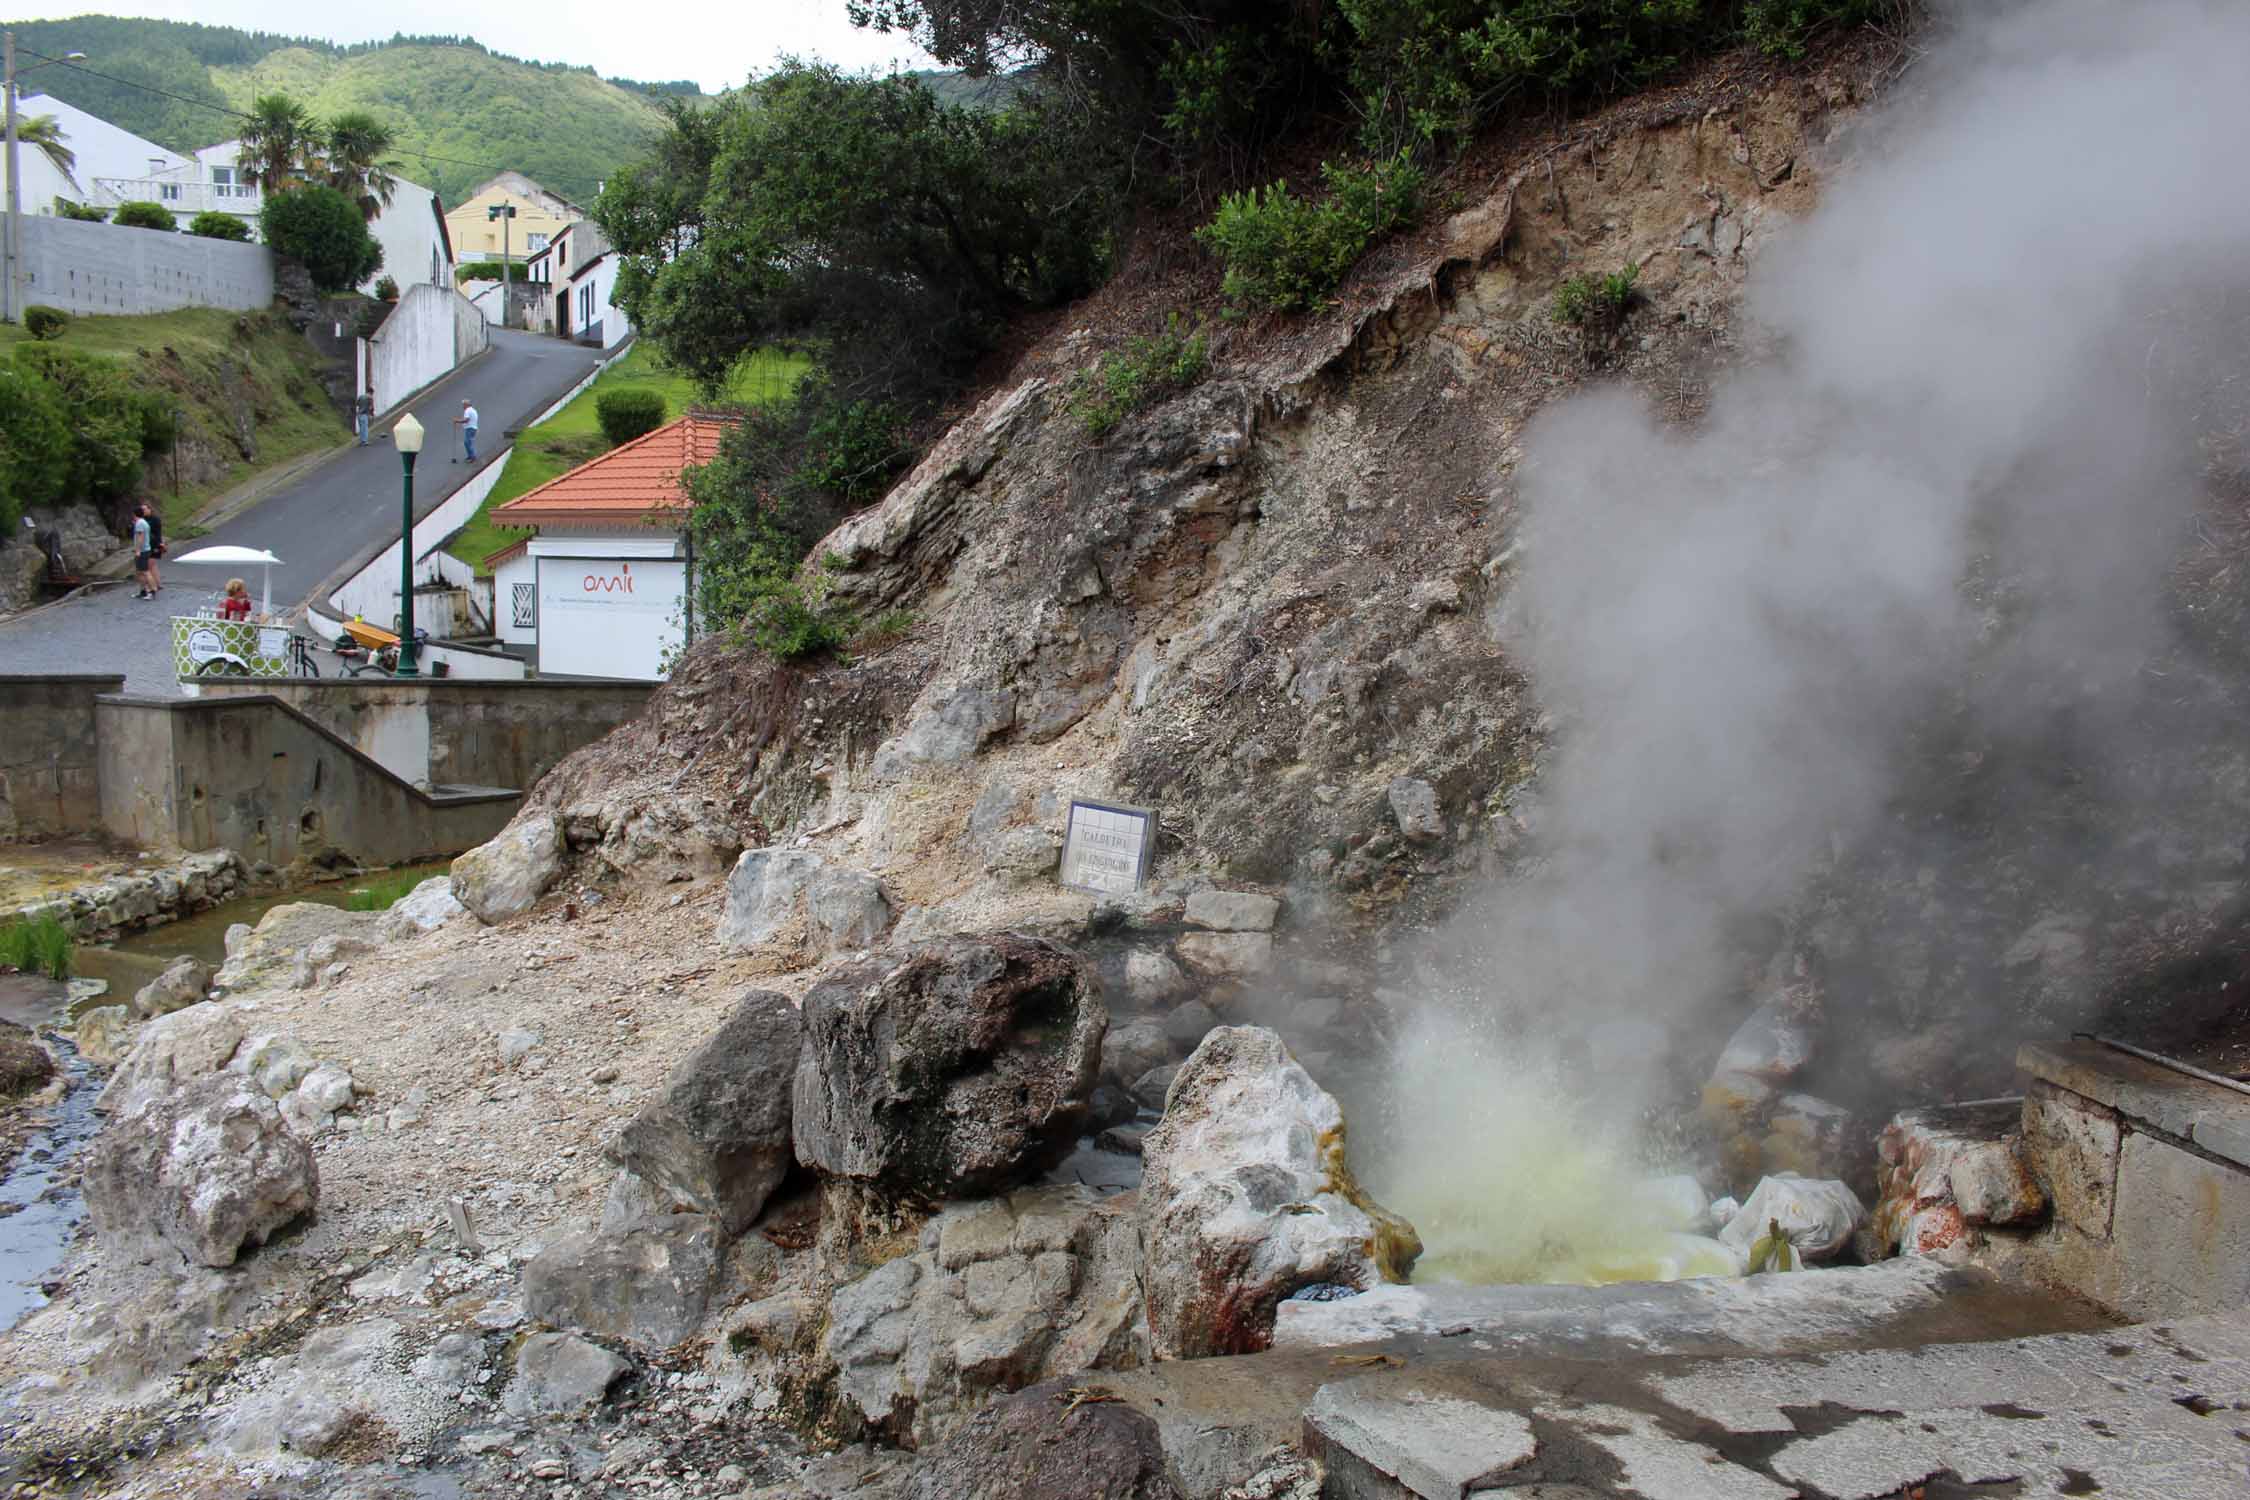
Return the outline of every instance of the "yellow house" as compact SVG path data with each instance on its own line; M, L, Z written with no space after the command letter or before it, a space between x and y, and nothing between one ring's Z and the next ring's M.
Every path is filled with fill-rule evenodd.
M572 204L520 173L507 170L477 187L467 198L444 216L458 263L501 259L504 254L519 263L546 248L553 237L585 215ZM494 206L513 206L517 212L511 220L494 219L489 212Z

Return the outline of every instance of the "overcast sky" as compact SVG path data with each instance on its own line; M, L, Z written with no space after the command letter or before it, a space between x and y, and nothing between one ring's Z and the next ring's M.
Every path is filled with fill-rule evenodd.
M694 78L707 92L738 85L754 74L769 71L783 55L821 58L851 69L934 66L903 37L859 31L848 22L844 0L660 0L644 9L603 0L545 0L541 3L466 7L419 0L338 11L287 0L150 0L96 13L150 17L322 38L341 43L386 39L395 33L468 35L499 52L529 59L592 66L604 75L653 81ZM87 5L67 2L37 11L33 19L87 14Z

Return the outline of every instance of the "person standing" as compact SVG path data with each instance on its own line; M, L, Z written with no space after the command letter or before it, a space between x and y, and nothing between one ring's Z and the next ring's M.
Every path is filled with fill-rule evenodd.
M144 507L134 515L132 523L132 541L135 577L141 586L136 599L154 598L155 590L151 576L153 560L150 524Z
M368 446L370 426L373 408L372 397L368 392L362 391L355 398L353 405L354 421L358 446Z
M166 551L163 535L163 525L160 512L148 502L141 502L138 508L141 515L146 518L149 527L150 557L148 572L152 592L161 592L162 587L159 564Z
M473 464L476 460L476 441L479 423L479 415L476 408L467 400L463 400L461 415L455 419L455 425L462 429L464 455L467 461Z

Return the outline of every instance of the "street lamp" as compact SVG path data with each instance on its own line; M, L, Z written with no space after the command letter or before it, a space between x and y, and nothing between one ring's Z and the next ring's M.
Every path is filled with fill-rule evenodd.
M413 524L413 480L416 458L423 445L424 428L409 414L402 417L393 428L394 444L402 458L403 472L401 549L400 639L395 675L402 677L418 676L412 616Z
M5 255L7 264L5 322L21 321L21 264L20 193L18 149L18 76L15 31L7 30L4 37L4 78L5 106L5 150L8 191ZM71 63L85 60L87 53L73 50L60 59L49 59L21 71L28 72L55 62Z
M518 212L514 204L488 206L488 221L499 220L503 226L503 298L501 323L503 327L511 326L509 322L509 306L511 291L510 262L512 251L510 247L512 220Z

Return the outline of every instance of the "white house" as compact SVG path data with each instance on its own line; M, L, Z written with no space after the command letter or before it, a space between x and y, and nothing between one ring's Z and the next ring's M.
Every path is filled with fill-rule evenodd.
M619 261L597 224L584 219L570 224L528 262L527 277L534 284L548 289L529 317L532 326L584 344L611 349L633 334L629 317L613 303Z
M534 534L484 559L493 574L496 632L506 646L531 649L539 675L662 680L669 657L682 643L693 579L687 523L691 506L681 471L714 459L728 422L721 418L693 412L572 470L491 512L496 523L534 528Z
M73 173L66 177L37 149L19 146L22 211L27 214L52 214L57 197L78 204L97 203L106 208L123 199L97 197L97 183L104 179L139 180L178 170L189 159L51 96L30 95L19 102L19 118L53 115L57 120L64 144L76 157ZM5 158L0 156L0 184L5 184Z

